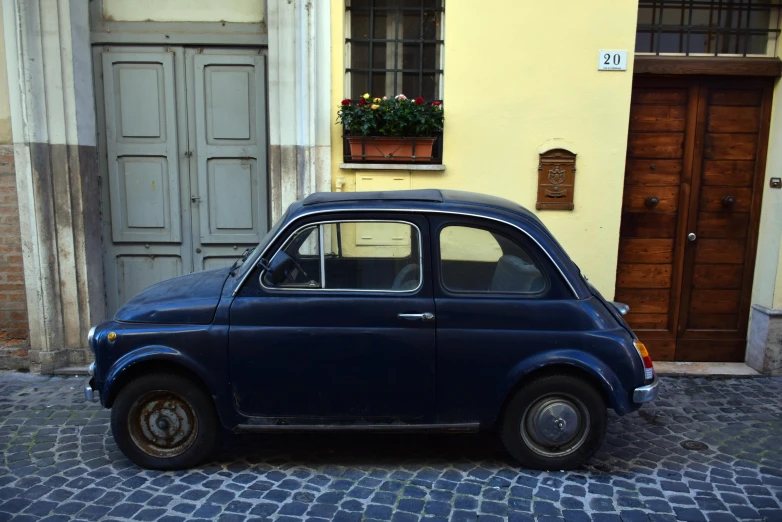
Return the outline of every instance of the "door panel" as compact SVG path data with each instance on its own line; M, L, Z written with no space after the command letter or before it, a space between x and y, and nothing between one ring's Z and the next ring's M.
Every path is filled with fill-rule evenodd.
M189 193L186 161L182 161L187 145L187 133L179 115L184 113L184 54L181 48L132 47L116 46L107 50L101 46L93 48L96 102L99 118L99 167L105 180L101 187L102 209L102 225L107 311L110 316L129 299L151 284L192 271Z
M105 105L107 136L108 173L112 224L112 237L114 241L135 241L178 242L181 238L179 194L178 157L176 147L176 111L174 93L174 58L172 53L121 53L109 52L103 54Z
M695 107L691 89L681 85L636 87L633 92L627 157L615 299L631 306L626 319L633 328L653 331L657 337L674 337L676 308L671 294L681 274L676 265L677 252L677 229L680 225L682 206L687 204L680 184L691 175L686 166L685 143L693 140L693 131L688 119ZM653 124L647 123L639 127L637 113L642 117L660 119ZM640 147L639 143L665 143L665 147ZM665 358L661 353L655 353L658 359Z
M255 245L268 228L267 213L263 211L267 199L265 109L265 98L259 96L265 83L264 57L257 54L240 55L206 54L188 50L192 55L194 90L194 106L198 196L201 201L194 213L199 215L200 234L196 242L203 246L212 244Z
M743 360L754 257L770 107L770 83L760 80L635 78L632 99L617 280L615 298L631 306L627 319L657 359L696 360ZM657 198L654 205L647 198L652 195Z
M389 288L396 274L413 260L366 257L324 259L326 288L329 280L338 281L342 273L348 272L348 285L358 287L363 291L283 288L269 288L259 284L260 273L255 272L231 305L229 341L231 381L238 408L247 415L266 417L293 417L304 423L313 422L317 419L430 422L434 404L436 348L435 321L399 317L403 314L435 313L435 304L432 296L428 222L423 216L377 215L376 220L389 219L415 223L421 235L421 242L414 242L413 259L417 260L421 247L423 283L418 290L407 292L379 292L371 288ZM275 252L288 238L281 238L271 249ZM340 216L323 217L339 221Z

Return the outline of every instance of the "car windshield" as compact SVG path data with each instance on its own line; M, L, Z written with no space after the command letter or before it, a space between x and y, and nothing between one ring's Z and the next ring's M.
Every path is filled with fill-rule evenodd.
M231 270L235 277L241 278L247 270L254 266L258 258L277 234L289 215L289 209L286 209L282 216L277 220L267 234L264 236L256 247L247 250L235 263Z

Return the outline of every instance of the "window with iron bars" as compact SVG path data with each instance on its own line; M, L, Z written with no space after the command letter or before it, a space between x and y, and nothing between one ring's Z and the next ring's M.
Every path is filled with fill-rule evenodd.
M427 102L442 101L443 77L443 36L444 0L346 0L346 95L354 100L369 92L373 97L392 96L403 94L411 99L421 96ZM433 150L433 163L442 163L442 134L436 136ZM348 146L345 142L345 161L349 162Z
M775 56L780 23L780 6L777 1L743 0L639 0L635 53L729 56Z
M368 92L375 96L392 96L403 92L408 98L421 96L429 102L441 99L442 75L442 20L444 12L442 0L349 0L346 5L349 17L349 32L346 39L347 49L347 75L350 97L355 99Z

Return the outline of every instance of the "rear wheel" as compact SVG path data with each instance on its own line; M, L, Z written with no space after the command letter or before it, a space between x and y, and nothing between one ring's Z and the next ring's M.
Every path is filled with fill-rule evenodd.
M217 439L218 419L212 400L197 384L186 378L175 374L157 373L140 377L129 382L119 393L112 407L111 422L112 432L119 447L128 458L139 466L152 469L171 470L187 468L197 464L210 455Z
M501 437L508 452L521 463L535 468L549 470L572 469L584 463L599 449L604 437L606 425L606 407L600 392L585 379L565 374L555 374L536 379L517 390L505 408L501 430Z

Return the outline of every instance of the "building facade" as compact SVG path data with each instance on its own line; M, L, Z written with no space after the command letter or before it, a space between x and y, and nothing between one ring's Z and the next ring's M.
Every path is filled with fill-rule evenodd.
M0 232L0 366L46 372L89 362L84 340L90 325L107 317L139 290L163 278L226 265L260 238L289 203L316 191L386 190L435 187L483 192L512 199L536 211L598 290L631 306L628 318L657 360L744 361L764 372L780 371L782 304L782 191L775 186L782 170L782 118L780 110L779 5L745 1L687 4L666 0L525 3L506 0L478 3L455 0L225 0L221 1L2 0L6 75L0 81ZM434 161L375 161L351 155L336 119L342 99L357 99L366 93L374 97L404 95L442 103L446 122L434 145ZM567 159L568 183L549 177ZM392 239L377 235L366 246L392 245ZM569 204L541 205L541 198L566 198Z

